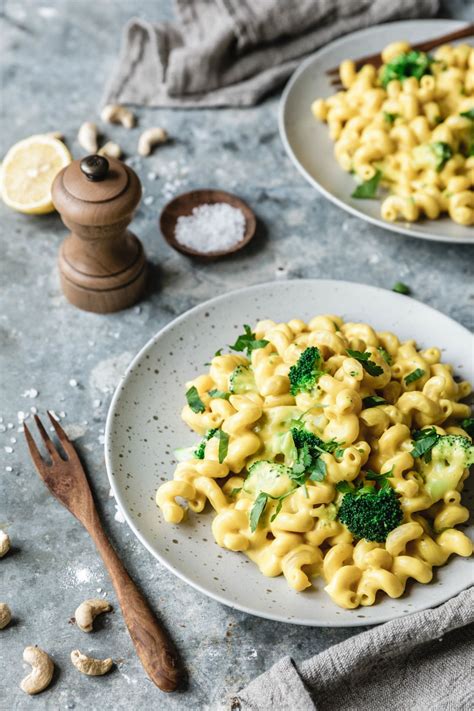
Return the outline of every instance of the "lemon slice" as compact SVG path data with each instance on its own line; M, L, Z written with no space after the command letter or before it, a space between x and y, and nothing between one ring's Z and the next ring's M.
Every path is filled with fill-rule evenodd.
M19 142L12 146L5 157L2 165L0 179L0 193L4 202L10 207L20 212L28 214L43 214L52 212L54 208L51 197L51 189L54 179L60 170L71 162L72 158L66 146L59 139L46 135L34 135Z

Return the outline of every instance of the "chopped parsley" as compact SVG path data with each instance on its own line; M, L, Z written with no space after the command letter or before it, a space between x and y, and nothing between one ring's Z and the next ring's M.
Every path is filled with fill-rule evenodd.
M393 361L392 356L381 346L380 345L377 349L381 355L384 361L389 365L391 365Z
M273 522L280 512L282 507L282 503L285 498L294 492L294 489L293 489L279 496L274 496L265 492L260 492L255 501L250 513L250 526L251 532L255 532L257 528L261 518L269 499L272 499L278 501L276 509L271 517L270 521Z
M228 449L229 439L229 435L222 430L220 428L215 435L218 438L219 442L218 455L218 459L219 463L223 463L227 455Z
M401 115L397 113L395 113L383 112L384 120L388 123L392 125L393 125L394 121Z
M312 481L322 481L326 478L327 468L325 462L320 458L322 453L334 453L340 449L340 444L334 440L325 442L317 436L301 427L292 427L291 432L297 452L297 458L291 470L290 477L298 486L303 486L308 479Z
M468 110L460 113L460 116L467 118L473 121L474 121L474 108L472 108Z
M200 397L196 387L192 385L186 393L186 399L189 406L193 412L197 413L201 413L205 411L205 406Z
M410 295L411 291L409 286L403 283L404 282L397 281L392 288L392 292L393 291L400 294L406 295Z
M363 367L370 375L375 376L382 374L384 372L382 368L370 359L371 355L368 351L363 352L350 349L346 349L349 356L360 362Z
M205 453L205 448L208 441L215 435L219 428L211 428L206 434L203 438L200 443L194 451L194 457L198 459L204 459Z
M448 143L439 141L429 144L429 147L435 158L435 169L438 173L443 169L448 160L453 156L453 152L451 147Z
M383 66L380 76L380 82L385 89L390 81L395 80L402 82L409 77L415 77L418 81L423 75L432 73L430 67L434 60L428 54L414 50L399 55Z
M377 170L373 177L366 181L358 185L354 191L351 195L352 198L361 199L372 199L377 197L377 189L380 182L383 173L379 170Z
M425 371L424 370L420 368L416 368L416 369L404 377L405 384L408 385L414 382L419 379L425 375Z
M370 481L374 481L381 489L387 489L391 487L388 481L389 478L393 478L393 466L389 471L384 473L378 474L369 469L365 475L365 478Z
M232 489L229 494L230 497L235 497L242 489L242 487L236 487Z
M425 462L428 463L431 461L431 450L437 443L441 435L439 435L434 427L432 427L412 432L412 436L414 441L414 446L410 453L414 457L419 458L423 457Z
M244 334L239 335L234 344L235 345L229 346L231 349L239 352L247 351L247 356L249 356L253 350L259 349L264 347L270 342L264 339L256 339L255 335L248 324L244 324Z
M212 398L216 398L228 400L230 396L230 392L224 392L217 389L213 389L208 391L209 396Z
M380 405L387 404L387 401L383 397L376 395L368 396L362 399L364 409L372 408Z

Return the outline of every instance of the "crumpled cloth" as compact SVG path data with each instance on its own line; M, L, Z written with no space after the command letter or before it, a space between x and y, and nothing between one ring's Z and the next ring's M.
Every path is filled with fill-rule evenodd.
M296 663L288 657L283 658L269 670L254 680L233 699L232 710L248 711L361 711L473 711L474 704L474 586L439 607L399 618L348 639L301 663Z
M118 68L106 90L105 101L167 107L252 106L272 90L280 86L306 56L320 47L344 34L375 24L402 19L433 16L438 11L439 0L174 0L177 22L154 24L135 18L126 25Z

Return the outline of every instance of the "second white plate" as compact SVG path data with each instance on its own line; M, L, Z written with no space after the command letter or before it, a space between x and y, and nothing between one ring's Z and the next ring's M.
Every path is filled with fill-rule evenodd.
M330 200L345 210L367 221L389 230L414 237L430 240L474 244L474 228L460 225L445 217L438 220L425 220L415 223L400 222L388 223L380 218L380 200L358 200L350 197L355 187L353 176L343 171L333 156L334 144L329 137L327 125L314 119L310 109L312 101L319 97L326 98L334 92L325 73L327 69L337 66L345 59L359 57L377 52L396 39L402 39L417 43L462 28L465 23L443 19L396 22L377 26L348 35L322 49L307 59L297 70L288 83L281 98L279 118L280 135L288 155L306 180Z
M443 360L453 364L458 375L473 381L473 340L468 331L444 315L412 299L388 291L354 283L325 280L297 280L264 284L229 293L200 305L176 319L157 334L137 355L115 393L107 420L105 454L111 487L130 527L152 554L175 574L202 592L227 605L265 618L314 626L354 626L378 623L439 604L461 591L473 581L472 562L455 556L436 572L432 584L410 584L404 597L396 600L385 598L372 607L349 610L339 609L324 592L324 580L314 578L314 588L302 593L291 591L283 577L265 578L246 556L222 549L214 542L211 530L212 513L192 515L180 526L166 525L155 503L155 491L161 483L171 478L176 464L173 454L174 448L193 445L197 438L180 419L180 412L184 402L184 382L207 370L205 364L218 348L234 342L244 323L253 324L264 317L284 322L297 316L308 321L313 315L328 313L339 314L346 320L366 321L377 329L394 331L401 339L415 338L420 347L437 346L443 348Z

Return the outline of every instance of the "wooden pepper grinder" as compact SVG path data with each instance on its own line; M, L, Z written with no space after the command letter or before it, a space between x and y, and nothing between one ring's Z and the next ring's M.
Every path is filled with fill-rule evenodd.
M117 160L96 155L92 155L80 160L74 161L56 176L52 189L52 200L65 225L72 231L62 244L59 253L59 265L61 285L66 298L74 305L81 309L98 313L105 313L121 310L135 303L141 296L145 287L147 267L145 254L140 241L126 229L141 198L141 185L137 175L125 164Z

